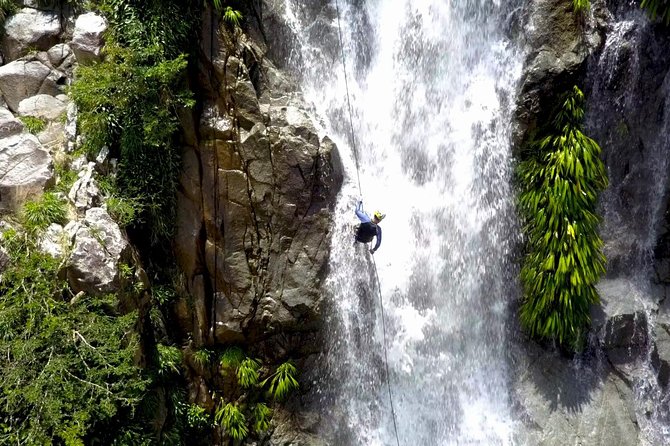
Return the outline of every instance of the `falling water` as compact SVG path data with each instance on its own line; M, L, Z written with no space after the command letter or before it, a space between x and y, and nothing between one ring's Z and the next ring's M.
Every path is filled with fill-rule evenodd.
M510 139L511 105L522 62L515 46L504 36L517 2L494 0L323 0L286 0L285 20L296 34L299 47L295 48L288 63L300 76L305 95L321 118L324 132L335 139L341 152L347 177L338 202L327 290L333 306L328 367L333 387L337 444L395 445L394 412L400 445L513 444L514 425L510 411L507 349L509 305L515 294L515 274L510 256L518 234L512 201ZM382 223L383 243L373 258L362 245L353 246L354 205L360 196L368 213L378 208L388 215ZM345 56L340 55L340 29Z
M670 180L667 150L670 143L670 115L665 111L670 110L670 59L667 55L668 39L663 33L658 33L645 14L634 4L620 4L614 11L614 20L602 52L590 63L588 80L590 91L588 128L605 149L610 185L601 199L604 218L602 231L608 263L608 277L601 281L600 288L625 296L627 306L644 310L649 324L649 337L654 340L654 330L663 330L657 322L658 302L666 296L659 296L653 264L661 226L667 204L665 194ZM635 395L634 403L643 445L670 444L670 392L659 387L651 349L647 353L647 361L641 364L632 382ZM608 301L607 291L603 300Z

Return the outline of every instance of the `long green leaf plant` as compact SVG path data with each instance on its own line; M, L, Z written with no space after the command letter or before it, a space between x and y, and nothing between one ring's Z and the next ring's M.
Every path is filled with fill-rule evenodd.
M598 234L599 217L595 211L599 193L607 186L608 181L604 165L600 158L601 149L596 142L581 131L584 114L584 94L575 86L564 98L546 136L534 144L531 156L519 165L517 173L520 186L519 207L525 224L526 252L521 271L523 295L520 311L521 326L533 337L555 341L578 351L590 324L589 308L600 300L595 285L605 270L605 258L602 252L603 243Z

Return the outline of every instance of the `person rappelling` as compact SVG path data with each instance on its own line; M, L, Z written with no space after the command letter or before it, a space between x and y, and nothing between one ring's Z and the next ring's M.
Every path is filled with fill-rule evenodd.
M374 254L381 244L382 235L382 231L379 223L384 219L385 215L378 211L374 212L372 219L362 210L362 200L356 205L355 213L361 222L356 228L355 242L364 243L366 244L371 242L374 237L376 237L376 242L374 248L370 249L370 253Z

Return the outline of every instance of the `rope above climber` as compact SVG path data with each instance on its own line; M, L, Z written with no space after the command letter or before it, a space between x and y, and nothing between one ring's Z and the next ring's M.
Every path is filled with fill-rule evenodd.
M376 242L374 248L370 249L370 253L374 254L381 244L382 236L382 230L379 224L386 216L379 211L376 211L371 219L362 209L362 201L359 201L354 212L361 222L356 228L355 242L364 243L370 243L376 236Z

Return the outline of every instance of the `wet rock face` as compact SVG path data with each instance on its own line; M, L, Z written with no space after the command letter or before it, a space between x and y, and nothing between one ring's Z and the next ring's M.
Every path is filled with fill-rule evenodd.
M602 42L601 31L606 25L604 19L607 15L603 0L592 0L591 4L594 14L585 18L581 18L572 12L572 3L559 0L540 0L526 3L523 12L526 45L528 49L521 80L515 123L515 149L519 150L534 137L539 128L549 117L556 99L565 91L573 86L584 74L585 64L589 55L599 48Z
M186 275L194 303L190 311L180 305L179 317L183 329L192 333L196 343L243 343L262 350L271 358L283 357L287 352L308 352L318 350L311 333L319 332L321 321L321 296L319 290L329 252L330 213L343 176L336 147L330 140L319 136L296 85L264 57L263 50L240 35L234 38L224 33L214 38L214 48L203 48L202 54L214 56L201 61L200 81L205 91L202 112L193 118L185 133L189 146L185 148L179 200L176 248L178 261ZM206 35L202 40L207 46L212 40ZM204 34L209 32L209 23L204 24ZM291 333L306 333L292 338Z

